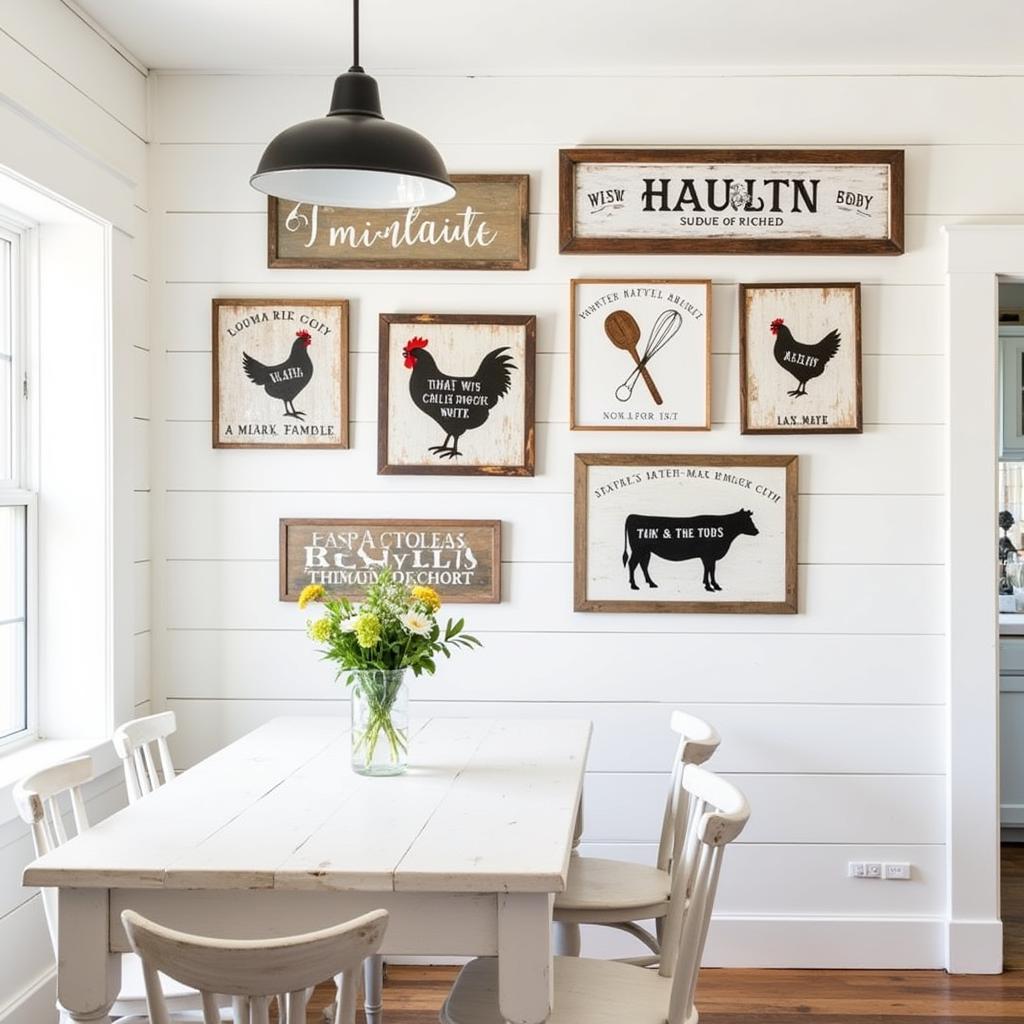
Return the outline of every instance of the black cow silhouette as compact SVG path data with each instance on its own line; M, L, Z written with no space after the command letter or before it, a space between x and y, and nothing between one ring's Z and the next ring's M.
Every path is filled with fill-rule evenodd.
M689 517L665 517L630 514L625 518L624 533L623 567L628 563L630 587L634 590L640 589L635 581L635 569L639 566L649 587L657 588L648 571L651 556L656 555L668 561L678 562L699 558L704 566L703 585L706 592L722 591L716 580L716 563L728 553L735 538L742 534L756 537L759 532L753 521L751 511L741 509L735 513L724 515L701 515Z

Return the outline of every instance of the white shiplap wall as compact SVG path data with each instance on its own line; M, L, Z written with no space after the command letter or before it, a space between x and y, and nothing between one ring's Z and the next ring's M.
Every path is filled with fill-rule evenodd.
M131 452L131 465L114 466L119 548L115 555L118 586L115 649L117 672L115 704L120 717L147 712L150 698L149 395L150 388L148 316L147 75L61 0L21 0L0 5L0 113L4 126L0 164L39 181L99 215L113 219L112 260L114 363L120 368L131 365L130 382L114 394L114 450ZM31 857L31 841L24 823L10 819L13 808L5 801L0 818L0 1019L5 1024L35 1024L56 1019L53 955L38 894L21 886L21 872ZM124 787L119 771L100 776L87 790L89 816L96 822L124 803Z
M1020 78L903 75L457 78L394 77L381 80L386 113L435 140L453 171L529 171L531 178L531 269L525 273L270 271L265 264L265 206L246 183L264 144L279 128L323 110L331 83L318 76L171 74L153 76L154 410L155 690L179 716L178 754L185 766L274 714L335 712L338 692L301 632L302 615L276 600L277 518L284 516L497 516L505 521L503 604L466 609L487 647L414 686L414 697L436 714L586 715L597 725L587 787L586 844L611 856L651 857L672 743L665 729L669 707L683 706L716 722L725 737L717 763L750 793L755 815L726 867L708 961L721 963L910 967L942 965L944 874L943 462L945 403L943 223L972 219L1021 220L1024 201L1014 169L1023 149L1014 126L1024 91ZM564 257L557 254L557 148L576 144L896 146L907 151L907 253L897 258ZM571 612L572 452L601 451L795 452L801 456L800 615L792 617L585 615ZM533 480L376 476L376 315L385 311L536 313L538 317L538 468ZM713 278L713 431L693 436L570 433L567 426L568 279L611 275ZM353 448L348 452L217 452L210 450L210 299L220 296L324 296L352 300ZM737 426L737 283L784 279L863 282L865 430L859 437L740 437ZM916 873L909 884L847 879L847 860L911 861Z

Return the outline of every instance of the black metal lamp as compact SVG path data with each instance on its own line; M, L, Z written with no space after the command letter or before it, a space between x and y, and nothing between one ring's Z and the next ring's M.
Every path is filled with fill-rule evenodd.
M353 67L336 79L328 115L286 128L269 143L250 182L255 189L287 200L322 205L379 209L434 205L448 200L456 195L443 160L435 147L420 133L383 119L377 82L359 65L359 0L353 0Z

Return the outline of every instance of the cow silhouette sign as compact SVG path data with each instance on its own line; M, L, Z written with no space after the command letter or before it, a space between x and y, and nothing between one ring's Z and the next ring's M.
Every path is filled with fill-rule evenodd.
M702 515L687 517L668 517L633 514L627 515L624 524L623 568L628 565L629 583L632 590L640 590L635 578L635 571L639 567L648 586L655 589L659 586L651 577L649 567L652 555L675 563L699 558L703 566L703 588L712 593L723 590L716 578L717 563L727 555L738 535L757 536L759 532L750 510L741 509L734 513L725 515Z

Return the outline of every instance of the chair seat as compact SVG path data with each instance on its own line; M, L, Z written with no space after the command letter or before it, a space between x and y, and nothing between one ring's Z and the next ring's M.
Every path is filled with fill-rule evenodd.
M668 1013L672 981L651 970L613 961L568 957L555 957L553 975L554 1005L546 1024L664 1024ZM480 958L472 961L461 971L441 1012L441 1024L505 1024L498 1005L498 966L496 958Z
M573 856L570 862L566 891L555 896L555 918L560 918L560 911L572 912L573 919L582 923L587 912L592 912L607 920L609 914L621 911L623 920L641 920L640 911L647 911L650 916L662 916L666 912L671 890L671 881L669 873L647 865L608 859Z

